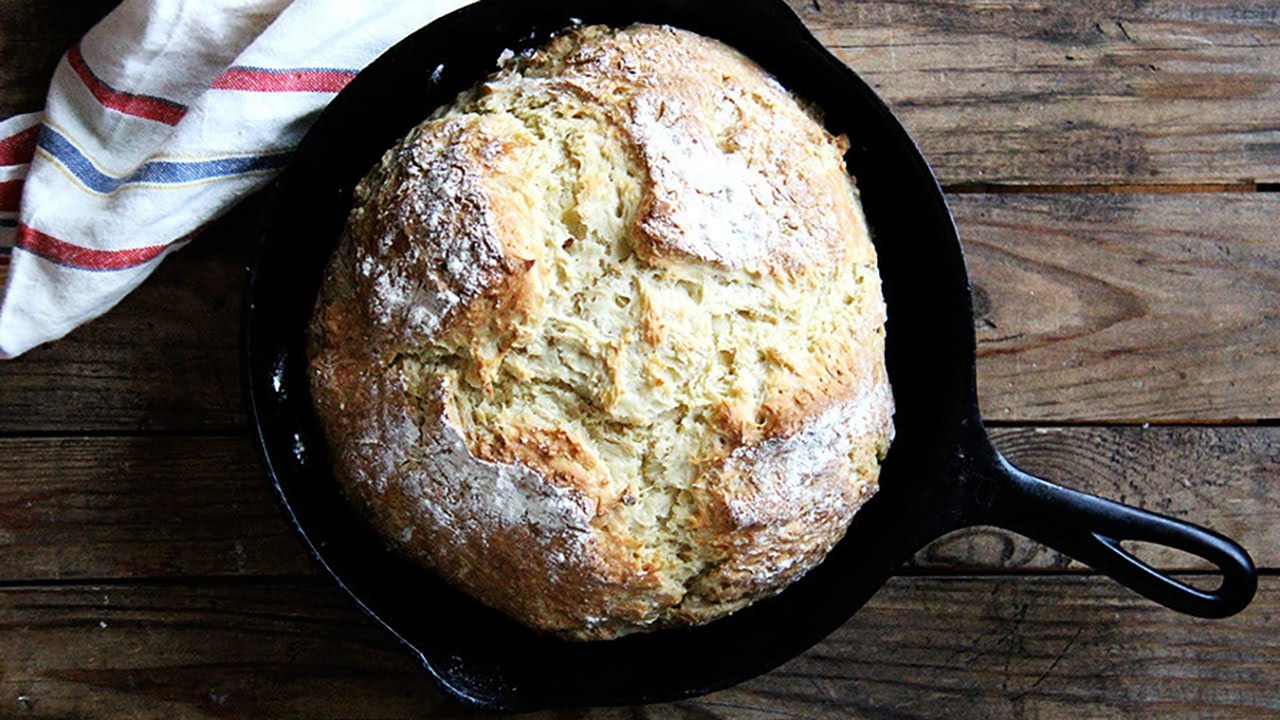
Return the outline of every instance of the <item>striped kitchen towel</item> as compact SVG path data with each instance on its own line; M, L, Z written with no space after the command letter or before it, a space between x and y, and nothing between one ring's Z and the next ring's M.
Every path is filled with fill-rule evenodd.
M44 111L0 121L0 266L7 264L7 284L0 308L0 357L12 358L106 312L146 278L165 256L184 245L205 225L275 176L320 110L363 67L410 32L471 0L126 0L66 53L55 73Z

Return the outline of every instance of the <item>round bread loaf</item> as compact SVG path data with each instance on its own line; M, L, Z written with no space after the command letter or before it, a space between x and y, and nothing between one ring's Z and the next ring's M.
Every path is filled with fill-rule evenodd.
M885 314L873 247L842 155L848 148L758 66L719 42L673 28L639 25L620 30L596 26L571 30L535 53L503 57L501 71L414 129L359 183L349 223L329 266L311 326L311 386L342 486L389 542L477 598L536 628L577 639L604 639L642 630L710 621L779 591L821 561L877 486L879 465L892 436L892 399L883 360Z

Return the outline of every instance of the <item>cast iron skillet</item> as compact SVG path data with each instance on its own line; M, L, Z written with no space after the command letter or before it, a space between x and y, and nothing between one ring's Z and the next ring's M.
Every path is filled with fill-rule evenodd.
M445 17L410 36L360 74L319 119L270 195L247 293L243 341L247 392L265 463L294 522L317 557L364 610L409 647L446 690L463 700L492 709L521 710L673 700L722 688L767 671L810 647L848 619L917 549L947 532L974 524L1005 527L1075 557L1145 596L1178 611L1204 617L1225 617L1245 608L1256 590L1255 569L1243 548L1208 530L1060 487L1012 468L993 448L981 423L975 393L974 339L969 281L953 220L930 168L889 110L856 75L823 49L781 0L740 0L731 6L703 0L486 0ZM334 482L308 392L304 332L323 269L348 212L352 187L384 150L438 106L493 71L500 51L540 45L552 32L578 22L623 25L638 21L670 24L721 39L755 59L792 90L824 108L828 128L853 140L847 162L858 183L877 249L888 309L887 362L896 398L896 438L883 468L880 492L857 514L846 537L819 567L778 596L704 627L584 644L543 638L443 585L431 574L390 552L342 500ZM1222 570L1223 584L1212 592L1197 590L1148 566L1118 546L1123 539L1159 543L1203 557Z

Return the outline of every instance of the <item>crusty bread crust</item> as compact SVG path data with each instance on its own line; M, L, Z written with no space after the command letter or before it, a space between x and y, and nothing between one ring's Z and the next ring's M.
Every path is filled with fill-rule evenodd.
M343 488L391 543L483 601L537 628L576 639L602 639L653 628L710 621L778 591L820 562L876 487L879 464L892 436L892 398L883 361L884 308L872 245L842 155L846 148L754 63L718 42L670 28L641 25L618 31L600 27L573 29L536 53L505 59L503 71L411 131L360 183L346 230L327 272L312 324L312 390Z

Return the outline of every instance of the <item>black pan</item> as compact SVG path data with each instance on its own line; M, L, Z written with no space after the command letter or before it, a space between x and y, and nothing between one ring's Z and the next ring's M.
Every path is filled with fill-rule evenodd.
M1011 529L1076 558L1162 605L1200 617L1224 617L1244 609L1256 590L1256 575L1249 556L1237 544L1206 529L1063 488L1016 470L995 451L985 433L975 397L974 337L969 282L953 219L931 170L900 124L864 82L823 48L781 0L740 0L730 5L702 0L486 0L431 23L382 56L337 97L308 134L291 165L272 188L247 293L243 341L247 391L264 461L289 513L316 556L363 609L413 651L445 690L465 701L493 709L519 710L668 701L724 688L773 668L818 642L857 611L905 560L931 540L958 528L986 524ZM887 362L896 398L896 438L883 468L881 490L857 515L846 537L820 566L778 596L703 627L583 644L544 638L447 587L431 574L391 552L356 516L336 488L307 387L304 331L324 266L345 221L353 186L384 150L438 106L491 72L501 51L539 45L553 32L577 22L623 25L633 22L666 23L720 39L755 59L790 89L824 108L828 128L853 140L847 163L858 182L878 253L888 311ZM1119 546L1126 539L1177 547L1212 562L1224 575L1217 591L1199 591L1147 565Z

